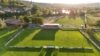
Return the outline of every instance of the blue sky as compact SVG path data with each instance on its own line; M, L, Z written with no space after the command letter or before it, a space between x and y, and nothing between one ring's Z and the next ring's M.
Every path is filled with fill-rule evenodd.
M26 0L29 1L39 2L46 3L57 3L70 4L74 4L87 3L100 3L100 0Z

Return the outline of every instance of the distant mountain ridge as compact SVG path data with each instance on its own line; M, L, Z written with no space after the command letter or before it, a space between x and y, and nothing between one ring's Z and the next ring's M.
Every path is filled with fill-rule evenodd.
M91 7L100 8L100 3L94 3L82 4L62 4L54 3L56 4L52 3L40 3L27 1L23 1L21 2L28 6L33 5L31 4L36 4L40 6L41 7L47 8L51 8L55 7L53 8L58 7L64 8L71 7Z

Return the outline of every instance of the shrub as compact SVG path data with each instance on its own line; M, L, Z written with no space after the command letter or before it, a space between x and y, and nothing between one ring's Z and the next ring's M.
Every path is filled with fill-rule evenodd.
M43 24L43 18L41 17L33 17L32 22L32 23L39 24Z
M2 29L6 27L6 23L4 22L5 21L0 19L0 29Z
M100 26L100 21L99 19L96 23L96 26Z

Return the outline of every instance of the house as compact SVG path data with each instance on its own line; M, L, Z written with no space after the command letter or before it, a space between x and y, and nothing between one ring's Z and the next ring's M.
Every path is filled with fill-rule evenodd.
M44 24L40 26L42 27L40 28L47 29L58 29L62 26L59 24Z
M70 10L68 10L62 9L62 13L67 15L70 14Z
M95 13L94 16L96 17L100 17L100 13Z
M7 25L8 26L17 26L24 25L24 24L21 20L15 19L6 19L5 22Z

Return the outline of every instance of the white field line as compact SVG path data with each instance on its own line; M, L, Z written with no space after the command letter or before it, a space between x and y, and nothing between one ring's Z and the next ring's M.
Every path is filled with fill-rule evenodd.
M8 35L16 31L15 29L14 31L10 31L9 33L9 31L6 33L0 36L0 38L5 37L3 36Z
M11 35L12 38L3 46L6 46L12 41L25 30L23 29L18 32L17 33L14 37L12 36Z

